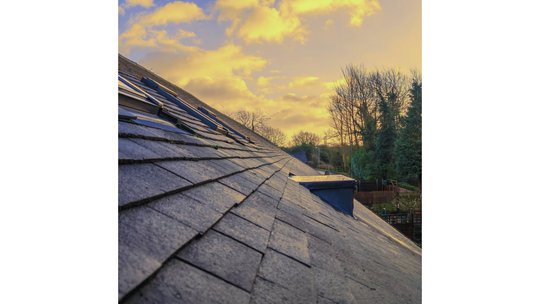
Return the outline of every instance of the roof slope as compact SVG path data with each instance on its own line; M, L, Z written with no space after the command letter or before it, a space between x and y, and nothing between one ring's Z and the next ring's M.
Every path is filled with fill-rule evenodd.
M119 188L118 245L118 299L124 303L414 303L421 302L421 249L360 204L355 201L355 219L337 211L288 177L291 172L296 175L319 175L317 171L229 119L182 90L119 55L119 70L130 73L134 78L151 77L176 92L183 100L213 111L227 124L253 139L254 145L245 145L232 141L197 137L154 125L142 125L119 114L119 152L118 183Z

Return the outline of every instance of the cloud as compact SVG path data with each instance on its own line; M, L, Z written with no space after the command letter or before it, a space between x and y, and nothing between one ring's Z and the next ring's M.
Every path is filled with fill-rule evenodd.
M195 37L194 33L181 30L171 35L165 30L154 30L155 27L207 19L209 18L203 12L196 4L177 1L156 9L152 13L148 14L142 13L133 18L128 22L132 25L126 31L119 36L119 51L125 54L129 54L133 48L158 48L170 51L189 51L193 47L186 47L179 42L180 39L188 37Z
M232 20L236 19L237 15L245 11L245 10L253 8L259 5L259 0L217 0L214 6L214 12L219 10L219 14L217 19L219 23L220 22L226 20Z
M288 84L288 88L291 89L297 89L308 88L313 86L317 86L321 85L321 82L318 77L312 77L314 76L310 77L297 77L293 78L294 80Z
M122 7L118 6L118 13L123 16L125 13L125 11Z
M332 26L334 25L334 21L331 19L330 19L326 21L324 29L327 30Z
M321 0L317 1L307 0L282 0L280 3L280 11L293 15L318 15L327 14L333 11L335 11L341 8L345 8L349 10L351 18L350 21L350 25L355 26L360 26L364 18L373 15L382 8L377 0Z
M246 21L242 24L238 30L238 37L243 38L246 43L261 43L265 41L281 43L286 36L293 36L295 40L299 40L302 44L305 40L304 35L308 33L300 24L300 20L297 16L283 17L276 8L262 6L254 8L248 16Z
M185 85L192 79L198 78L221 79L237 77L242 78L248 77L252 71L260 71L267 64L266 60L260 57L243 53L242 47L230 42L225 45L215 50L205 50L198 48L191 49L188 55L166 54L162 52L156 52L141 61L143 65L155 67L162 71L160 75L165 78L171 80L176 84L181 86Z
M269 86L270 84L270 82L269 81L276 78L279 78L279 76L271 77L266 77L260 76L257 81L257 86L263 87L265 86Z
M243 39L247 44L254 43L271 42L282 43L285 37L291 37L303 44L307 40L306 36L309 32L301 22L301 17L328 14L339 9L347 9L351 17L349 22L350 26L360 26L365 17L373 15L382 8L377 0L322 0L318 1L308 0L281 0L277 8L273 6L274 1L243 0L218 0L214 7L214 12L219 10L218 22L226 20L233 21L231 26L226 29L226 34L231 37L236 30L238 37ZM325 25L325 29L333 24L333 20L329 19Z
M154 6L153 0L126 0L125 7L126 8L137 6L139 5L144 7L147 8Z
M199 8L196 4L192 3L187 3L180 1L169 3L162 7L157 9L151 14L141 17L139 23L142 25L151 26L155 26L171 24L176 24L184 22L190 22L194 20L200 20L209 19L209 17L204 14L201 8Z

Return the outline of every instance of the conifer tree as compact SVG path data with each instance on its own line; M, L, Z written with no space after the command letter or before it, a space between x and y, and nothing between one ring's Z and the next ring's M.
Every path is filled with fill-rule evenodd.
M416 177L420 178L422 169L422 90L422 84L420 79L414 79L412 85L409 96L411 103L403 120L403 128L400 130L396 144L396 165L397 173L404 177Z
M393 177L395 154L396 131L395 120L391 112L388 102L381 93L380 96L379 106L380 112L380 129L378 130L377 143L375 151L375 157L378 169L378 178L382 178L385 179ZM392 102L396 97L395 93L391 93L386 97Z

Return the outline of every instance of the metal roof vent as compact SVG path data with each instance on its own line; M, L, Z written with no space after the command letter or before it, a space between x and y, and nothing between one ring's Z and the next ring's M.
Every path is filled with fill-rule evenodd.
M355 181L354 179L341 175L320 175L316 176L298 176L288 177L310 190L310 192L320 197L324 201L345 213L353 216L353 197Z

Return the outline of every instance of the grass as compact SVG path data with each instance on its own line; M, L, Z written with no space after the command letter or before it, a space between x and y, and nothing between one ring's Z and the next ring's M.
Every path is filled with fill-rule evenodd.
M371 208L372 208L371 210L375 213L382 213L382 209L385 208L387 213L390 212L396 211L396 207L392 204L373 204Z
M405 182L399 182L398 184L398 188L399 187L412 191L418 192L419 190L419 188L411 185Z

